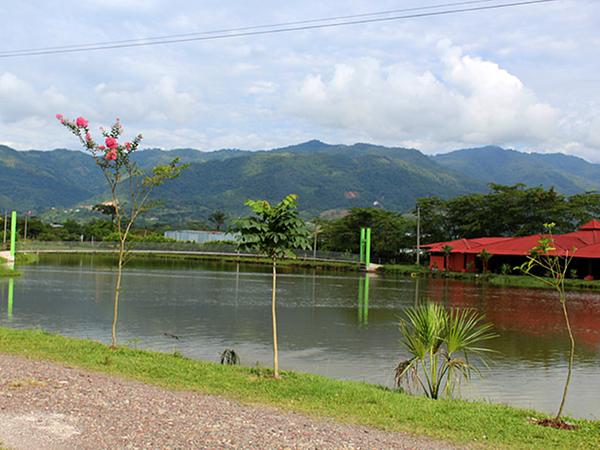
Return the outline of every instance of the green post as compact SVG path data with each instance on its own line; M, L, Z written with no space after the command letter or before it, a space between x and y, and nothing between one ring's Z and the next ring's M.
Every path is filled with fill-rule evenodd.
M16 236L17 220L17 216L16 211L12 211L11 218L11 228L10 249L10 254L13 259L15 258L16 252Z
M371 240L371 228L367 228L366 230L365 257L365 263L367 271L369 269L370 261Z
M364 250L365 232L365 228L361 228L360 233L360 262L361 264L364 263Z
M7 314L8 320L12 318L13 305L14 287L14 280L11 276L8 281L8 303Z

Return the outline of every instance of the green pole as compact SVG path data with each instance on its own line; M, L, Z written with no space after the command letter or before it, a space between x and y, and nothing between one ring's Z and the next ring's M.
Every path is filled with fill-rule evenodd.
M12 318L13 305L14 287L14 279L10 276L8 283L8 303L7 314L8 320Z
M366 274L364 282L364 291L363 312L363 324L366 325L368 324L368 319L369 297L369 276L370 275Z
M364 247L365 233L365 229L363 228L361 228L360 233L360 263L362 264L364 261Z
M12 211L11 218L11 229L10 250L10 254L13 259L15 258L16 252L16 236L17 220L17 216L16 211Z
M371 228L367 228L366 230L365 257L365 263L367 271L369 269L370 261L371 241Z

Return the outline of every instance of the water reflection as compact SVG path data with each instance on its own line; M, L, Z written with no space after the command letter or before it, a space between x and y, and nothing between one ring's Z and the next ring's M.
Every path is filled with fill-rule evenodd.
M369 280L370 274L367 273L359 278L358 297L358 321L359 325L364 326L368 326L369 299Z

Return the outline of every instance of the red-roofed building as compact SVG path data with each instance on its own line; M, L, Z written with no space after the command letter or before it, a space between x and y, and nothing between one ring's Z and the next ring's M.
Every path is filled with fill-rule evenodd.
M457 272L476 272L482 270L482 258L477 257L484 251L491 255L489 268L493 271L498 270L502 264L507 264L511 267L517 266L523 262L526 255L537 245L539 240L544 235L538 234L524 237L496 237L469 239L461 239L452 241L429 244L423 247L429 249L430 261L429 266L431 270L447 270ZM576 270L580 277L591 275L596 279L600 279L600 220L593 220L581 226L576 232L554 235L555 254L562 256L573 255L572 268Z

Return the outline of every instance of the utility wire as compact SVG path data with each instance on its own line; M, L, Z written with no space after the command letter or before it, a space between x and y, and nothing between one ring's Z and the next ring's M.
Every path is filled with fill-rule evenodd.
M245 37L289 32L331 28L341 26L353 25L392 21L437 16L497 9L554 2L559 0L531 0L507 3L463 8L386 17L381 17L312 25L305 25L277 28L266 30L247 31L222 34L218 32L206 32L215 34L205 36L185 37L146 42L125 42L119 43L115 41L104 44L88 44L78 47L64 46L67 48L43 49L36 49L21 51L16 51L0 53L0 58L71 53L126 48L199 41L205 41L237 37ZM256 27L245 27L249 30L268 26L264 25ZM317 21L326 19L313 19ZM276 27L280 25L272 25Z
M60 46L29 48L14 50L0 51L0 55L6 55L16 53L24 53L53 50L76 49L108 45L152 41L161 41L167 39L179 38L246 31L289 26L303 25L312 23L327 22L338 20L342 20L393 14L427 10L469 5L494 2L499 0L472 0L465 1L432 5L366 13L352 15L338 16L280 23L265 25L259 25L207 31L139 38L120 40L115 40L82 44L73 44Z

